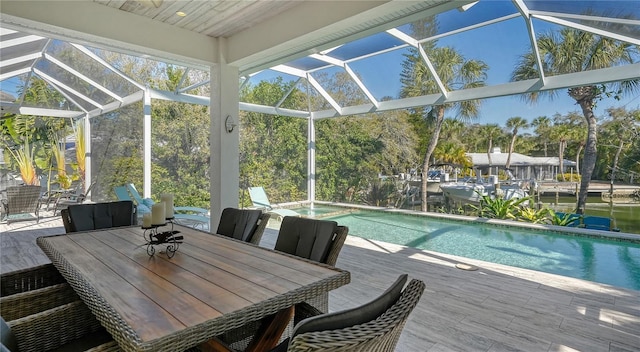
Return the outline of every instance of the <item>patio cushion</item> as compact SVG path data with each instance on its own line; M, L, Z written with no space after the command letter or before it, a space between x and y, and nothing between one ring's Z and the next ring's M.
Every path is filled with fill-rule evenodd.
M6 322L5 322L4 318L0 317L0 341L5 349L0 349L0 351L4 351L7 349L10 351L18 351L17 341L15 336Z
M68 207L69 216L72 222L74 232L79 231L86 231L95 229L95 225L93 213L93 205L91 204L75 205Z
M309 318L304 320L297 325L294 330L292 336L309 332L331 330L341 329L366 323L374 320L380 316L398 301L408 277L406 273L399 276L395 283L391 286L382 294L371 302L355 308L328 314L324 314Z
M240 209L232 208L225 208L222 213L219 225L216 233L223 235L247 242L249 243L258 226L258 221L262 214L261 210Z
M117 201L115 202L101 203L72 205L68 207L68 211L72 232L93 230L114 227L129 226L135 224L135 217L133 201Z
M337 230L337 222L333 221L312 219L288 216L285 216L282 222L275 247L275 249L284 252L323 263L325 262L335 234Z

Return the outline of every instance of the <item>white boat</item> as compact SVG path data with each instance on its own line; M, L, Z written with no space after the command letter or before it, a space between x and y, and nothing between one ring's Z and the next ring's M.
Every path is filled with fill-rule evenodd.
M470 182L457 182L441 183L440 186L444 196L449 198L456 203L467 204L465 203L479 204L483 196L489 196L493 199L497 194L501 194L504 199L516 199L528 197L528 193L517 183L502 184L501 183L496 193L496 185L494 183Z

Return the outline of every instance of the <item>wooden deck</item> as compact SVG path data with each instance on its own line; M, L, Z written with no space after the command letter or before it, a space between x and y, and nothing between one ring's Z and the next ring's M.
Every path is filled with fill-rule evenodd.
M351 272L352 283L332 292L330 296L330 310L334 311L355 306L377 296L402 272L425 281L427 287L419 304L412 314L399 342L397 351L492 351L608 351L612 352L640 351L640 292L560 276L429 252L349 236L336 265ZM47 258L35 244L35 238L43 235L64 233L62 226L58 219L44 218L37 226L32 222L0 224L1 273L48 262ZM276 230L267 229L261 245L272 248L277 234ZM480 270L466 271L455 268L458 263L474 264Z

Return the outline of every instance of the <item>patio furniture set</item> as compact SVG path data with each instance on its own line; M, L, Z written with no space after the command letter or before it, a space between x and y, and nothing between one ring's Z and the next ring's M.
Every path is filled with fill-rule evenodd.
M349 230L333 221L284 216L274 250L258 246L270 215L259 210L224 208L216 235L181 225L173 225L185 239L174 257L160 254L150 257L141 248L144 244L144 229L135 225L135 207L132 201L71 205L64 211L66 235L37 238L37 244L53 262L45 266L2 275L2 295L0 301L3 329L1 351L47 351L72 343L71 351L319 351L326 348L335 351L393 351L407 317L417 303L424 289L424 283L402 276L377 299L360 307L327 314L328 292L351 282L349 272L334 267ZM31 335L39 329L48 330L37 337Z
M11 186L2 192L7 194L1 199L0 210L0 220L6 220L8 224L12 222L30 220L36 219L38 223L40 219L40 209L44 206L47 211L53 206L53 214L56 215L60 211L71 205L83 203L91 190L96 183L92 183L87 190L83 191L81 185L73 189L54 189L42 192L41 186L33 185L23 185Z

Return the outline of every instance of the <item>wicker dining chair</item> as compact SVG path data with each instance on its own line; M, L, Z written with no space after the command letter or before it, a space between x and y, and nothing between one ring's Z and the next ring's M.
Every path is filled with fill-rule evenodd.
M67 209L61 209L61 216L66 233L85 231L108 228L135 225L137 224L136 207L132 201L113 201L115 202L95 203L69 205Z
M334 221L285 216L282 220L275 247L276 250L292 255L334 266L348 234L348 227L339 225ZM261 322L254 322L229 331L218 337L237 350L245 350L254 338L255 333L259 328ZM328 310L328 293L324 293L309 299L304 303L313 307L320 312L325 314ZM294 322L292 321L281 339L291 335ZM296 305L294 316L301 316L299 310L302 305Z
M339 225L334 221L285 216L282 221L275 246L275 250L281 251L325 264L335 266L337 260L348 234L348 227ZM307 302L325 314L328 310L328 292L307 301Z
M273 352L287 351L292 352L320 352L324 351L341 352L390 352L394 351L405 324L410 314L414 309L423 293L425 286L424 282L414 279L402 290L407 280L407 274L400 276L392 286L380 296L367 304L348 310L314 316L301 321L295 328L289 343L280 344Z
M267 224L270 217L270 213L263 213L261 210L249 209L225 208L222 212L219 224L216 233L222 235L246 242L252 243L258 245L260 242Z
M425 283L413 278L405 288L408 276L403 274L382 294L368 303L354 308L341 311L323 314L312 306L304 304L304 309L295 312L303 318L295 327L290 339L287 339L270 351L272 352L389 352L394 351L408 317L419 301L425 289ZM215 340L208 342L219 351L237 351L224 340ZM254 339L269 338L257 334Z

